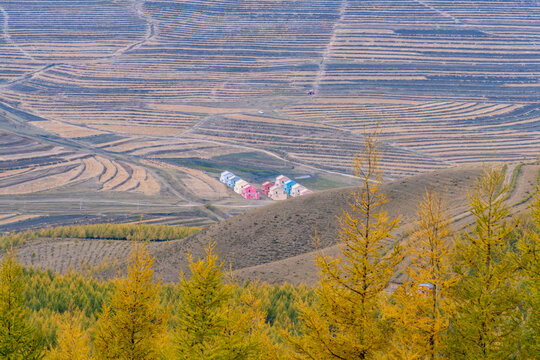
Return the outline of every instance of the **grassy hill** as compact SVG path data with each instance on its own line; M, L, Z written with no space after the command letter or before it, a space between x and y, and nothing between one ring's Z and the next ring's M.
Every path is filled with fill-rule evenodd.
M202 248L210 239L216 242L219 255L231 265L234 272L240 279L255 279L271 282L313 283L318 276L313 262L314 250L312 239L316 229L325 251L331 254L338 251L332 246L336 231L336 219L347 205L351 187L323 191L310 195L264 206L219 222L185 239L151 243L150 248L156 259L156 273L166 282L177 280L180 267L185 268L185 255L188 251L196 256L201 254ZM389 200L386 206L391 216L402 215L400 228L395 233L395 241L405 239L413 224L417 203L427 187L432 187L445 196L448 206L447 211L452 220L452 226L456 231L466 228L472 221L467 205L467 194L474 181L481 171L481 165L473 165L436 171L386 183L383 188ZM129 242L118 240L86 240L61 238L56 240L42 239L30 241L19 250L19 256L28 265L51 268L62 272L72 268L91 272L101 276L112 276L121 268L130 248ZM525 211L529 203L527 199L537 185L540 163L507 166L507 183L515 183L507 201L514 215Z
M246 278L259 278L269 281L304 281L316 275L311 262L311 254L315 249L312 239L316 230L324 247L333 245L337 226L337 218L347 206L352 188L341 188L328 190L255 209L213 225L182 242L171 243L167 249L158 254L158 270L163 274L168 274L183 265L183 258L176 255L188 251L199 254L204 243L211 239L217 242L217 250L222 258L230 262L234 271L238 269L238 274ZM480 172L480 167L468 166L459 168L442 170L387 183L383 187L389 201L386 206L391 217L402 215L401 227L396 235L397 240L408 230L414 218L416 206L426 188L431 186L446 194L449 201L449 215L458 218L466 215L466 194L474 180ZM465 218L458 221L458 227L466 223Z

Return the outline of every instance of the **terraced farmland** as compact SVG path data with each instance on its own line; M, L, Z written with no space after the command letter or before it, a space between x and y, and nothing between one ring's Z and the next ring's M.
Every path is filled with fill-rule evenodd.
M190 237L165 241L153 241L149 243L150 250L156 257L156 272L162 282L177 282L179 269L187 267L185 254L189 252L196 257L203 254L203 246L210 237L217 242L216 251L231 267L235 276L245 280L315 284L318 279L314 258L321 251L329 255L337 254L339 250L335 245L337 220L350 197L351 188L327 190L281 202L275 202L263 208L254 209L206 228ZM449 215L452 230L458 233L470 228L474 221L467 200L475 180L482 172L482 166L467 165L449 169L444 169L386 183L382 187L389 201L386 205L390 216L394 217L400 214L399 226L388 243L408 241L416 216L416 205L421 199L427 187L434 187L445 199L445 212ZM125 268L126 260L131 244L126 240L72 239L59 237L27 240L18 251L19 258L28 266L47 268L64 273L70 269L87 271L91 274L108 277L116 275L118 271ZM538 189L540 178L540 163L523 163L517 166L508 166L506 182L514 184L506 202L513 218L529 212L529 203L524 203L523 199ZM316 251L312 239L316 229L323 248ZM0 214L0 224L3 217L15 215ZM396 281L404 280L401 275Z
M142 167L109 160L101 157L70 151L60 146L45 145L30 138L21 137L14 134L0 132L0 147L4 151L0 157L0 168L5 171L0 172L0 194L9 195L33 193L52 189L71 184L94 179L100 191L137 191L147 194L155 194L160 192L160 186L151 174Z
M349 181L351 157L361 149L362 131L380 128L384 142L383 164L388 178L397 178L466 163L533 160L540 154L540 7L537 1L347 0L212 0L8 0L0 2L0 109L4 111L1 128L29 141L28 150L18 152L7 143L0 148L1 194L39 194L92 189L97 194L111 194L131 203L171 200L166 205L203 206L208 200L226 206L254 206L237 200L211 180L219 166L226 164L219 156L241 157L252 152L260 168L247 166L256 181L263 175L295 170L297 175L308 173L343 185ZM235 207L228 207L229 215L238 211Z

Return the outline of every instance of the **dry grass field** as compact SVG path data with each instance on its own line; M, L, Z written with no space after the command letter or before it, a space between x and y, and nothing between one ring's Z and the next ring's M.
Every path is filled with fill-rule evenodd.
M540 6L536 0L397 0L256 0L7 0L0 2L0 211L25 215L54 214L18 222L19 226L72 221L73 210L81 220L127 216L146 215L151 219L184 223L210 223L263 204L240 199L214 180L226 168L257 184L280 173L313 179L306 185L316 190L351 185L351 157L362 149L362 132L380 128L383 145L383 166L388 180L474 163L532 161L540 154L540 45ZM0 224L0 231L14 229Z

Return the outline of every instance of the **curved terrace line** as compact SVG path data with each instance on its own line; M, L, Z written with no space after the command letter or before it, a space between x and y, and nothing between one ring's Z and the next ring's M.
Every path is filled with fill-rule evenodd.
M144 38L116 51L110 55L106 55L89 60L64 60L60 62L52 62L46 63L39 69L28 72L17 78L0 86L0 89L9 87L13 85L22 83L57 66L64 65L82 65L99 63L108 60L115 60L127 52L138 48L153 39L157 33L157 26L155 20L152 19L150 15L144 12L144 6L145 0L138 0L133 2L131 6L137 14L140 19L146 22L146 30ZM9 16L3 7L0 6L0 12L3 16L2 35L6 42L14 46L27 57L35 61L37 61L33 56L13 41L9 33Z
M470 27L474 28L483 33L496 37L503 37L503 35L491 32L484 29L480 26L476 24L470 24L464 21L457 18L448 12L435 7L427 3L423 0L411 0L437 13L442 16L450 19L457 25ZM510 37L520 39L520 37L513 34L505 34L504 37ZM532 44L537 45L536 41L528 40Z

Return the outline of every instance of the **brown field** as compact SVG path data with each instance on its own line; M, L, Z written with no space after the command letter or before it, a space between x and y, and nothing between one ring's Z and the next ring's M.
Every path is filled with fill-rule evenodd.
M155 167L169 169L173 169L183 174L180 181L192 194L201 196L208 200L220 200L226 198L231 197L231 192L227 190L227 187L217 179L211 177L199 170L168 164L163 162L151 161L146 161L147 164Z
M62 167L58 166L50 167L48 170L52 172L51 174L40 175L25 181L12 185L0 188L0 195L12 195L34 193L51 189L65 185L80 175L84 168L84 166L80 164L77 165L68 163L67 166ZM60 173L54 173L56 169L62 169ZM32 173L28 174L32 176Z
M31 215L10 214L1 214L0 217L0 225L3 225L10 224L34 218L40 217L42 215L35 215L37 214Z
M122 192L138 192L147 195L154 195L160 192L161 186L154 176L146 169L140 166L110 160L100 156L90 156L81 152L74 152L62 146L49 146L29 138L21 137L11 133L0 133L0 138L4 139L5 145L4 150L6 155L0 156L0 163L5 169L0 174L0 195L8 195L33 194L59 188L93 179L98 186L104 191L111 190Z
M176 112L189 113L212 114L242 113L255 111L257 109L233 108L220 108L204 106L200 106L184 104L152 104L151 107L160 110L172 111Z
M359 150L362 129L380 127L385 143L384 165L388 178L397 178L465 163L534 160L540 141L538 95L540 52L538 29L540 9L536 2L508 1L376 0L372 2L315 0L287 2L263 1L185 1L151 2L105 1L101 4L79 0L68 5L60 1L37 2L10 0L1 5L3 41L0 62L0 101L47 121L29 121L40 129L68 138L87 138L86 147L144 158L208 158L209 150L201 155L182 145L209 139L217 151L231 154L238 145L269 152L304 166L350 174L350 158ZM114 138L102 145L90 139L102 134L120 134L133 139L133 143ZM76 35L71 25L74 21L79 25ZM31 13L43 14L37 20Z
M103 134L104 132L80 126L73 125L56 121L34 121L29 123L34 126L35 126L66 138L75 138L91 136Z
M133 169L126 167L126 166L116 162L112 162L116 169L115 175L109 180L103 183L102 191L112 190L127 182L130 178L130 173L128 173L128 168L131 172Z
M220 172L228 168L256 185L283 172L293 176L309 175L315 191L353 185L351 158L362 149L363 131L381 130L383 162L386 180L399 179L467 164L534 161L540 152L540 103L538 93L540 78L540 5L535 1L437 0L387 0L363 1L297 0L293 1L257 0L145 0L61 1L5 0L0 5L0 211L22 215L47 214L44 218L27 219L11 226L0 226L0 232L59 223L122 219L125 213L130 222L144 214L157 221L187 224L209 224L265 204L243 200L216 181ZM534 180L534 169L524 166L518 179L520 189ZM526 190L515 190L511 200L527 196Z
M165 126L149 126L133 125L129 124L125 125L118 125L102 124L90 123L89 126L94 128L112 133L115 133L131 135L166 136L175 136L180 134L183 130L177 128Z
M62 273L72 270L84 272L87 271L103 271L107 269L113 268L124 262L128 256L131 249L131 243L127 241L95 240L65 240L42 239L33 241L31 246L24 246L18 250L17 255L20 260L29 266L37 267L43 269L52 269ZM151 250L160 244L151 242L149 246Z
M100 175L99 180L100 183L106 183L112 179L117 174L118 170L114 163L108 159L100 157L98 157L99 161L103 164L105 171Z

